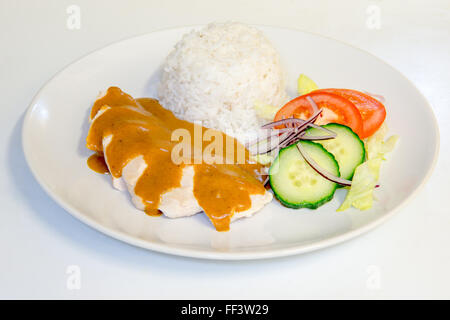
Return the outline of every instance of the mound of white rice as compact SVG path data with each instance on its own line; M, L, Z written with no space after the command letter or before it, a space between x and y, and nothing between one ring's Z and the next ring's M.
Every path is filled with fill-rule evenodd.
M198 31L193 31L185 35L176 45L165 61L161 82L158 91L159 99L163 106L174 112L177 117L193 122L202 120L202 125L223 131L243 141L256 132L261 124L261 120L257 118L254 108L255 101L280 107L287 99L284 82L284 73L280 64L278 53L269 41L259 30L239 23L231 22L222 24L213 23Z

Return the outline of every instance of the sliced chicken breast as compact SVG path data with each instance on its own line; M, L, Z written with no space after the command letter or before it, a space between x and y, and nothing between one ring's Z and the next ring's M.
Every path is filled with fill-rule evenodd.
M193 193L194 181L194 166L188 165L183 168L181 181L180 182L181 186L172 189L163 194L158 208L165 216L172 218L187 217L203 211ZM135 193L135 187L139 179L147 168L147 165L142 154L130 160L122 170L122 176L119 178L112 176L112 181L113 187L121 191L127 190L131 197L132 203L140 210L145 210L145 204L142 198ZM235 213L230 220L233 221L245 217L249 217L264 207L267 203L271 202L273 197L272 193L265 191L264 195L258 194L250 195L251 203L251 207L247 210ZM102 138L103 150L106 150L113 137L111 134ZM104 105L93 118L91 123L94 123L98 117L111 108ZM108 159L105 152L105 161L109 169Z

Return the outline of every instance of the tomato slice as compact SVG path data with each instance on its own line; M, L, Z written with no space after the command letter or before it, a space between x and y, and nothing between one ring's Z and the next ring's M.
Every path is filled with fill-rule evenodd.
M359 111L362 117L363 121L363 128L362 135L360 135L360 138L365 138L370 136L375 133L385 120L386 115L386 111L384 106L381 102L374 98L368 95L358 91L349 89L337 89L332 88L328 89L320 89L313 92L322 93L330 93L338 95L351 101L356 107Z
M315 123L320 125L332 122L342 124L348 126L359 136L363 133L363 124L361 114L351 101L338 95L330 93L314 91L306 95L300 96L290 101L279 110L275 116L274 122L276 121L291 117L295 117L305 119L311 117L313 113L313 109L310 103L306 97L310 96L317 105L319 109L324 109Z

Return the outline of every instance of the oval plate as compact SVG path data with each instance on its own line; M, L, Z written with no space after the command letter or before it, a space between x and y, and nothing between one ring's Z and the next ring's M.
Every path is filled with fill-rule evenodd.
M85 146L90 108L98 93L113 85L118 86L135 97L156 97L156 88L164 59L182 35L193 28L189 27L160 31L136 37L107 46L84 57L62 70L44 86L33 100L25 117L23 131L23 148L31 171L48 194L70 213L92 227L108 235L139 247L172 254L209 259L250 259L276 257L302 253L329 246L357 236L377 226L388 218L403 204L415 194L428 178L437 159L439 144L438 127L431 108L419 91L402 74L372 55L337 41L311 34L288 29L258 26L278 49L287 73L288 94L295 96L296 79L301 72L307 74L323 88L330 87L352 88L380 94L386 97L387 121L391 133L400 134L400 140L395 150L381 168L380 187L375 192L378 200L372 209L363 212L351 209L341 213L335 212L345 197L345 190L338 190L334 199L317 210L296 210L285 208L275 200L254 216L232 223L230 232L217 233L204 214L179 219L157 218L147 216L133 207L127 193L113 190L109 176L97 174L86 167L86 159L91 153Z

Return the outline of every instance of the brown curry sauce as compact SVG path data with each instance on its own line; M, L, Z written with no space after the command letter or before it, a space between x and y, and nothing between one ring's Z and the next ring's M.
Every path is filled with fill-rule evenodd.
M193 138L195 130L202 132L210 129L176 118L170 111L165 109L154 99L146 98L134 99L117 87L110 87L105 95L94 102L91 112L91 119L96 119L92 123L87 138L87 147L97 153L88 159L88 166L95 171L102 173L109 171L116 178L121 177L123 169L129 161L138 156L143 156L147 167L136 183L134 191L145 203L145 212L150 215L160 215L158 208L162 194L180 186L183 168L187 165L194 165L194 182L193 193L198 202L215 227L217 231L229 231L230 219L234 213L248 210L251 206L250 194L264 194L265 189L257 174L263 167L250 161L248 151L235 139L215 130L223 140L222 145L228 147L231 140L233 147L230 154L228 148L222 156L222 162L212 163L196 158L196 151L190 157L190 164L176 164L171 158L172 149L179 141L172 141L172 132L177 129L186 129ZM103 138L112 135L111 141L103 151ZM244 161L237 161L239 155L244 154ZM190 139L191 146L194 151L194 139ZM201 143L201 152L208 146ZM109 160L107 167L103 155ZM95 117L99 111L103 112ZM244 149L244 153L238 152ZM213 152L214 157L218 153Z

